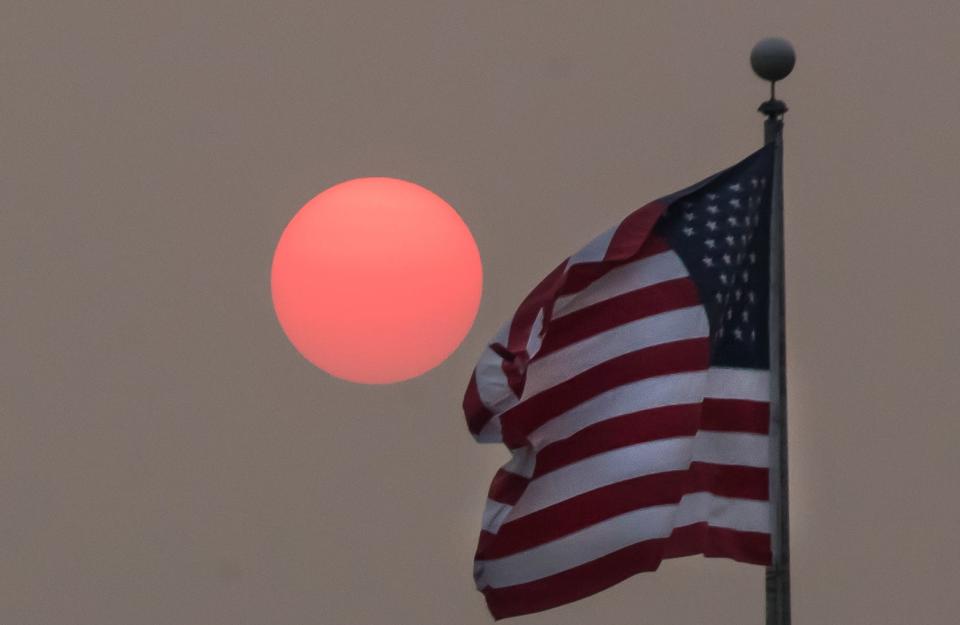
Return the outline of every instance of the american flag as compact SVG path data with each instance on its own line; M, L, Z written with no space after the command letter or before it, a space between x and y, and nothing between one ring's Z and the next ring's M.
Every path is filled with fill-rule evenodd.
M764 565L770 563L769 446L768 272L772 152L769 146L696 185L647 204L565 260L527 296L480 357L467 388L463 405L469 428L479 442L503 442L513 456L494 476L485 506L474 569L476 583L496 619L549 609L594 594L639 572L655 570L663 559L698 554Z

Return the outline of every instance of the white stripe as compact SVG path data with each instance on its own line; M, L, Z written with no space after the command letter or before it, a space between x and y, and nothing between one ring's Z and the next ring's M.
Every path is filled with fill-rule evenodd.
M605 486L648 475L686 469L694 462L747 466L764 468L768 466L768 438L764 435L730 432L699 431L695 436L654 440L612 450L586 458L548 473L531 481L505 522L509 522L550 506Z
M649 378L620 386L593 397L550 420L532 432L527 438L535 448L540 449L551 442L563 439L593 424L632 412L673 405L699 403L706 397L767 401L766 383L770 376L767 371L747 369L711 369L704 371L687 372Z
M676 437L668 439L655 440L613 450L592 456L553 471L531 481L510 514L509 521L513 521L536 511L608 485L642 476L689 468L694 446L694 437Z
M510 460L502 466L502 470L528 478L532 477L535 467L536 456L532 447L522 447L512 451L512 456Z
M709 493L701 492L684 496L676 512L673 527L682 527L696 523L707 521L711 526L743 531L770 533L769 502L765 500L739 499L723 497Z
M487 346L482 352L474 371L478 396L482 404L494 415L474 438L479 442L484 443L498 442L502 441L499 414L516 404L519 400L510 388L502 368L502 357ZM510 327L510 322L506 322L491 341L491 344L498 343L506 345Z
M502 428L499 414L494 414L483 427L480 432L475 435L475 441L482 443L494 443L502 441Z
M501 467L501 470L526 478L532 477L535 467L536 456L532 447L524 447L513 450L511 459ZM482 529L495 533L511 511L512 505L498 502L488 498L483 512Z
M516 554L496 559L476 562L477 586L497 588L520 584L558 573L593 560L638 542L668 536L672 530L670 525L676 505L666 505L639 509L606 520L558 539Z
M701 429L696 436L694 455L695 460L714 464L737 465L764 468L769 467L769 436L762 434L735 432L705 431Z
M496 501L488 498L484 508L481 528L492 533L497 533L500 527L510 513L512 505Z
M481 401L487 409L496 413L506 409L498 407L504 402L505 397L513 396L502 368L502 357L487 346L483 351L475 369L478 395ZM506 322L489 343L492 344L498 343L505 346L508 340L510 326L510 322Z
M532 358L539 350L541 346L543 337L540 335L543 328L544 313L543 308L540 308L532 325L530 334L527 341L526 350L529 358Z
M535 448L540 449L551 442L566 438L586 427L602 421L633 412L665 406L702 402L703 386L708 371L695 371L648 378L617 387L593 397L548 421L529 434L528 439Z
M707 493L693 493L683 497L680 504L649 507L629 512L606 520L542 545L503 558L476 562L477 586L499 588L534 581L589 562L639 542L669 536L674 528L705 521L714 526L746 531L769 532L768 502L718 497Z
M738 399L758 401L769 401L769 370L712 367L709 372L705 397L721 399Z
M682 261L674 251L666 251L661 253L629 263L611 270L579 292L556 298L552 317L557 318L613 297L670 280L685 277L688 273Z
M528 367L523 395L525 399L606 361L631 352L656 345L687 339L707 337L709 333L709 323L702 306L698 305L671 311L636 320L597 334L551 353L540 360L532 361Z
M609 229L595 238L577 253L569 258L567 265L569 267L578 264L601 261L605 258L609 244L619 225Z

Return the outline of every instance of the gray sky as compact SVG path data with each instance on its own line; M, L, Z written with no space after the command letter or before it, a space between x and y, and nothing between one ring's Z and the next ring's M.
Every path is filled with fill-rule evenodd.
M951 1L751 2L212 2L7 2L0 25L2 200L0 215L0 502L0 621L20 625L471 625L490 622L471 577L471 561L488 481L507 453L472 442L460 414L461 394L481 347L529 289L562 259L637 207L734 163L760 145L765 85L750 73L747 53L758 38L776 33L794 40L798 67L778 91L791 107L785 122L792 545L795 623L953 624L960 606L956 443L960 437L955 375L960 349L955 320L960 220L957 199L960 4ZM273 318L268 267L286 221L314 194L343 179L370 175L407 178L435 191L456 207L476 237L485 269L484 295L474 328L450 360L418 379L392 386L363 387L332 379L300 358ZM763 569L699 557L676 560L576 604L515 621L542 625L761 624Z

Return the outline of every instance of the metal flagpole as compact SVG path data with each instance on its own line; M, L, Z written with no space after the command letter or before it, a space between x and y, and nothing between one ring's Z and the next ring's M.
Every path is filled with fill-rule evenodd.
M766 625L790 625L789 524L788 493L786 375L785 347L784 247L782 167L783 140L782 136L783 116L787 109L785 103L775 98L775 84L791 72L795 62L795 55L792 45L784 39L770 38L759 41L751 52L751 64L755 73L771 83L770 98L757 109L766 116L764 126L765 144L774 144L774 163L771 194L769 332L770 366L770 470L769 474L771 515L772 564L766 569Z

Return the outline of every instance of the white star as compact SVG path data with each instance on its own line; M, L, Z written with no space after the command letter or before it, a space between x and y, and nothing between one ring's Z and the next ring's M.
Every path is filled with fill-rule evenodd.
M741 314L741 317L744 323L749 321L749 314L747 310L743 310Z
M748 294L748 299L751 303L755 303L756 297L755 298L755 293L753 291L749 291Z
M728 279L729 281L727 274L723 273L721 273L719 277L721 281L724 285L728 284Z
M740 301L742 294L742 290L740 289L736 289L735 292L735 297L736 301Z
M689 237L693 235L695 232L693 228L689 227L684 227L683 230L684 234Z
M709 213L713 214L717 213L719 209L716 205L708 205L706 209Z
M732 184L728 186L729 189L733 191L740 191L741 187L740 183L735 183L737 184Z
M708 256L704 256L702 260L704 264L708 267L712 267L713 265L713 260L712 258Z
M752 329L750 334L751 336L751 341L755 341L756 339L756 331Z
M740 328L736 327L733 332L736 339L737 340L742 340L742 332Z
M749 272L746 270L745 269L742 273L742 277L744 282L748 282L749 280Z
M727 315L726 316L728 320L731 320L732 318L733 313L732 309L728 309L727 311Z
M735 237L732 235L726 235L725 239L728 245L733 246L735 243Z
M717 194L707 193L706 195L708 199L712 201L716 199L718 196Z
M692 221L696 218L693 214L689 212L685 212L684 215L684 219L687 221Z
M751 184L753 188L756 188L758 184L758 179L755 177L754 176L751 180Z
M724 263L728 265L731 264L732 259L731 259L730 255L725 253L722 257Z
M749 238L746 234L742 234L741 237L741 241L742 245L746 245L749 239Z
M715 294L715 298L717 301L718 302L722 302L723 298L722 292L718 291Z
M715 247L715 240L713 239L706 239L704 242L707 248L712 249Z
M738 220L735 216L731 216L727 218L728 223L732 226L739 226L739 224Z
M752 264L756 264L756 254L752 252L749 255L750 263Z
M741 206L740 200L737 198L733 198L729 200L729 204L735 208L740 208Z
M708 221L706 224L707 228L711 230L711 231L715 231L717 227L717 226L716 222L712 221Z

